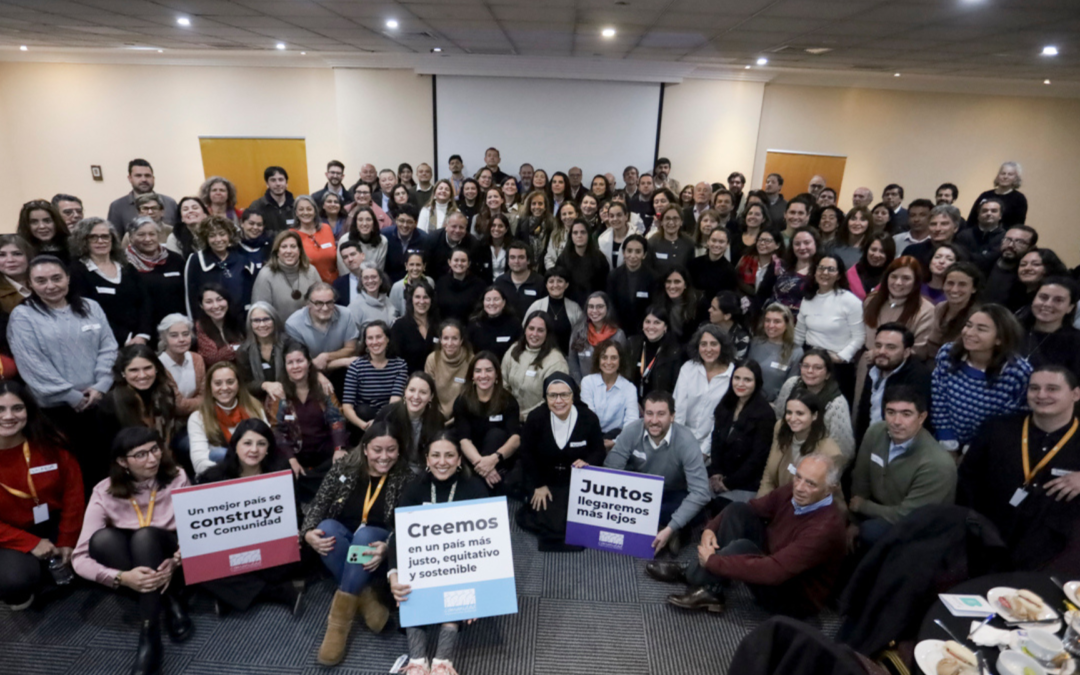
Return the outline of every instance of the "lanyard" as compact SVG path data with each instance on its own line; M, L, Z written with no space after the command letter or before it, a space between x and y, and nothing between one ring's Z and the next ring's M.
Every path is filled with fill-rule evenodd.
M151 493L146 514L145 519L141 510L135 499L131 498L131 503L135 511L140 527L146 527L151 524L156 498L157 489L155 488Z
M644 397L644 393L646 384L645 380L651 372L660 351L660 347L658 347L657 353L649 363L647 367L645 363L647 342L643 344L642 350L642 354L640 362L640 368L641 376L639 386L640 395Z
M387 478L385 474L380 480L373 496L371 493L371 481L369 480L366 492L362 515L362 524L367 524L369 513L382 490Z
M1052 460L1073 436L1080 425L1080 420L1074 419L1069 431L1063 437L1044 457L1035 467L1033 471L1030 467L1029 450L1029 441L1028 443L1029 432L1030 416L1024 420L1022 440L1022 456L1023 468L1025 476L1024 486L1029 485L1037 474Z
M455 481L452 485L448 498L448 503L453 502L456 491L457 482ZM437 503L436 488L433 480L431 487L431 503L433 504Z
M6 485L0 484L5 490L17 498L26 499L34 499L35 505L40 504L30 469L31 460L28 442L24 441L23 448L23 453L27 467L27 480L29 493L9 487Z

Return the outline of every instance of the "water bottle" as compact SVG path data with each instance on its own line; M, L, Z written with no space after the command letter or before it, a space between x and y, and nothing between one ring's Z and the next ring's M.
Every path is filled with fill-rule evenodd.
M49 559L48 564L49 570L55 584L61 586L69 584L73 580L74 574L70 565L66 564L61 556L55 555Z

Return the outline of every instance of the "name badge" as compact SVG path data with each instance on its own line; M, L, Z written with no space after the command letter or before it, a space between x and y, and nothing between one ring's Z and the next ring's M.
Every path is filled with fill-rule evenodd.
M774 361L770 363L770 368L776 369L779 370L784 369L784 367L781 363Z
M636 298L641 298L648 299L650 294L646 291L640 291L636 292Z
M528 296L535 296L537 295L537 291L533 289L525 289L524 288L523 293Z
M271 364L267 363L262 363L262 369L267 370L271 369Z
M1068 476L1074 472L1069 470L1063 469L1055 468L1051 470L1051 474L1055 477L1061 477Z
M584 447L587 443L588 442L583 440L581 441L574 441L569 443L569 447L573 448L580 447Z
M510 341L511 337L509 336L497 336L496 338L496 342L499 343L506 343Z
M328 242L320 245L320 249L325 249L333 247L334 244L332 242Z
M593 349L586 349L581 352L582 356L587 357L591 357L593 353Z
M284 418L285 421L294 421L296 420L296 416L294 415L285 415Z
M497 415L493 415L489 417L489 422L502 422L503 420L503 416L504 415L501 414Z
M666 260L669 258L669 254L660 252L656 252L656 258L662 260Z
M48 503L43 503L33 507L34 524L46 523L49 519Z
M343 484L347 482L347 477L344 475L340 475L339 477L339 481Z
M787 467L790 474L794 476L795 474L796 476L796 468L794 464L793 463L789 463L788 467Z
M1009 502L1010 505L1016 507L1027 498L1029 493L1023 488L1018 488L1015 492Z
M167 278L172 277L180 277L182 273L178 272L167 272L163 274L163 277Z
M295 219L286 219L285 223L287 226L291 226L295 224Z
M29 470L29 475L35 475L46 472L50 471L54 471L58 469L58 464L55 463L51 464L34 467Z
M872 462L884 468L885 466L885 460L881 457L875 454L871 454L871 458Z
M95 287L95 289L99 294L116 295L116 289L109 287Z
M465 382L465 378L459 377L454 377L454 382L460 384L464 384Z
M647 455L643 452L639 450L634 450L632 453L633 456L643 461L647 461Z
M238 344L233 344L229 346L234 350L232 351L236 351L238 350L240 345Z
M529 377L534 377L538 374L536 370L527 370L526 372L526 376Z
M96 324L89 324L82 326L81 330L82 332L95 331L99 331L101 327L100 324L94 323Z

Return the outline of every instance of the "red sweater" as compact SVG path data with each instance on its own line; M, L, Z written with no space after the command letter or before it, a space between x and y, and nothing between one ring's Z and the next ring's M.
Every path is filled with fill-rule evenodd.
M749 505L756 514L768 521L766 532L768 555L710 556L705 567L714 575L755 585L776 586L791 581L801 589L806 599L819 609L824 605L835 582L846 551L846 528L844 519L835 503L804 515L796 516L792 505L793 485L789 483L760 498L750 500ZM716 532L724 515L723 511L706 526Z
M42 447L30 443L31 468L56 466L33 474L33 480L40 502L48 504L50 516L60 515L58 538L54 543L58 547L75 547L83 521L85 504L81 471L77 462L67 451L49 447ZM40 542L42 538L26 531L34 527L33 500L19 498L0 487L0 547L28 553ZM0 484L29 494L27 465L20 445L9 449L0 450Z

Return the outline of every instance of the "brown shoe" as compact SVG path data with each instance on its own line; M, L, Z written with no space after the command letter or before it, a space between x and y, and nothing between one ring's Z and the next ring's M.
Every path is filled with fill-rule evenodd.
M345 655L349 633L357 611L358 603L358 596L338 590L334 595L328 618L326 632L318 653L317 659L320 664L326 666L333 666L341 662Z
M667 600L671 605L690 610L705 610L715 613L722 613L725 608L724 598L711 592L704 587L698 587L682 595L676 594L668 596Z
M367 626L372 632L377 634L381 632L385 626L389 618L389 611L385 605L383 605L373 588L368 585L360 594L358 600L359 610Z
M685 571L683 566L679 563L674 562L654 561L647 562L646 569L647 574L654 579L662 582L671 583L681 583L685 582Z

